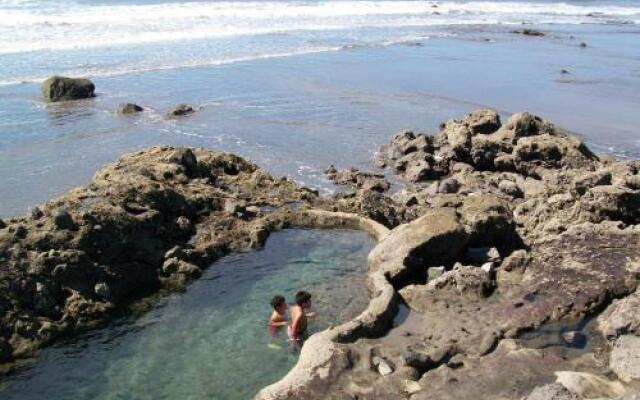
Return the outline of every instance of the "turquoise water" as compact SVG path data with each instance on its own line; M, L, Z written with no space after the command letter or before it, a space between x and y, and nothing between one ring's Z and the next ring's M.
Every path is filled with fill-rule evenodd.
M365 233L357 231L288 230L274 233L262 250L228 256L213 265L183 293L174 294L163 300L151 311L138 318L129 317L113 322L109 327L54 346L43 351L36 364L0 380L0 396L3 400L54 399L129 399L208 399L229 400L249 398L262 387L279 379L295 364L296 356L283 339L275 341L282 349L275 349L268 346L271 341L266 329L270 297L281 292L290 301L297 290L304 289L312 292L314 307L320 316L311 324L311 330L316 331L354 316L366 307L365 260L373 242Z

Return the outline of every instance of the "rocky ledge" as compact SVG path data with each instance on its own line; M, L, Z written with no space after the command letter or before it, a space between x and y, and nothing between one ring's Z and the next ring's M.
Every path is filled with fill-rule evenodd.
M203 268L222 255L232 251L260 246L266 239L270 230L283 223L277 216L315 201L317 193L298 187L289 179L275 179L247 161L233 155L200 149L157 147L145 151L129 154L100 170L90 183L32 210L30 215L1 222L0 233L0 364L33 355L38 348L60 336L96 327L114 312L160 290L181 288L190 280L199 276Z
M328 178L351 189L336 195L330 209L354 212L375 219L391 229L371 252L368 261L372 301L369 308L356 320L315 336L304 347L298 364L284 379L258 392L257 399L383 399L392 398L431 399L629 399L638 397L640 358L637 285L640 269L640 162L597 157L578 139L541 118L526 113L513 115L504 125L494 110L478 110L461 119L443 123L437 135L401 131L381 150L375 164L396 174L401 182L393 187L381 172L327 169Z
M461 119L443 123L437 135L401 131L381 150L375 164L384 169L374 172L328 168L328 177L347 189L328 199L287 179L276 179L240 157L208 150L159 147L127 155L98 172L92 182L32 210L29 216L0 221L0 311L0 362L9 365L62 335L96 327L116 312L136 305L152 294L183 287L211 262L227 252L261 246L272 230L293 226L358 228L368 231L379 241L368 257L370 304L356 319L312 336L303 348L298 364L280 381L258 392L257 399L378 399L382 398L443 399L544 399L635 398L640 382L638 299L637 285L640 269L640 162L597 157L578 139L541 118L526 113L513 115L504 125L493 110L478 110Z

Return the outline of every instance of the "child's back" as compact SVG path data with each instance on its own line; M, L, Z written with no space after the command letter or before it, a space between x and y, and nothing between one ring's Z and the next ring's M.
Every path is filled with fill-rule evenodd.
M300 291L296 294L295 299L296 305L292 306L291 310L292 316L291 320L292 322L288 329L289 339L302 343L308 336L307 327L308 324L307 311L311 306L311 295L305 291Z
M305 311L302 306L296 304L291 307L292 321L289 332L290 339L301 340L306 339L307 333L307 328L308 322Z

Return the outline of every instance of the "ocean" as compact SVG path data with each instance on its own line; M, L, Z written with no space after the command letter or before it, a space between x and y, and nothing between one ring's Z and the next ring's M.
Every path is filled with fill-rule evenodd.
M507 115L524 110L537 113L584 137L595 151L625 157L640 157L640 12L640 1L376 1L360 0L307 1L1 0L0 9L0 216L16 215L72 187L87 182L99 167L125 152L157 144L200 146L235 152L251 159L276 175L286 175L329 194L334 189L321 173L328 164L369 168L376 149L400 129L435 132L439 123L480 107L492 107ZM40 95L40 81L53 74L91 78L97 85L96 99L64 104L45 104ZM185 119L167 119L166 112L177 103L191 103L199 112ZM145 108L143 115L123 118L114 114L118 102L136 102ZM511 32L527 28L539 29L547 35L533 38Z

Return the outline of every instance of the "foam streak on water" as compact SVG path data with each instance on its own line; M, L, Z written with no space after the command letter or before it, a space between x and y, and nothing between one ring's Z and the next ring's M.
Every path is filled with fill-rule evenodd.
M32 64L41 64L48 59L63 60L75 57L71 52L86 49L102 49L107 53L116 48L155 45L162 46L162 55L150 63L133 62L114 66L94 62L100 55L91 52L89 65L72 70L63 68L57 72L106 75L131 71L214 64L228 60L265 57L277 54L296 54L334 49L337 44L352 44L354 38L367 44L381 44L397 40L407 32L399 32L398 28L443 27L476 25L543 24L640 24L640 2L594 2L572 3L558 2L448 1L387 0L381 1L352 0L328 1L208 1L189 2L140 0L101 2L70 0L53 1L11 0L0 2L0 73L2 84L43 78L46 74L30 70ZM233 38L260 37L266 35L280 35L297 39L283 40L282 45L265 48L254 41L252 54L236 53ZM190 54L175 53L166 47L198 40L218 40L215 46L204 49L197 47ZM371 36L371 29L379 30Z
M281 1L277 2L199 2L130 5L84 6L63 1L36 9L17 7L5 7L0 18L0 27L4 33L0 40L0 53L12 53L48 49L52 50L160 42L189 39L310 30L340 29L357 27L453 24L519 23L524 20L536 23L581 23L599 20L593 17L621 18L636 23L640 17L640 7L577 5L562 3L471 2L465 3L446 2L436 3L421 1L348 1L302 2Z

